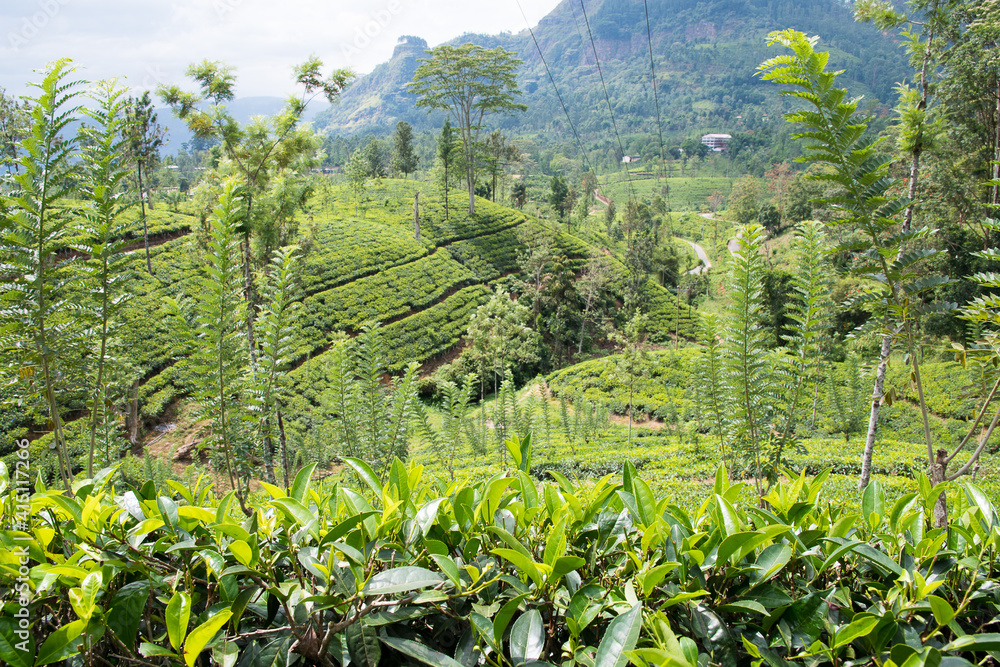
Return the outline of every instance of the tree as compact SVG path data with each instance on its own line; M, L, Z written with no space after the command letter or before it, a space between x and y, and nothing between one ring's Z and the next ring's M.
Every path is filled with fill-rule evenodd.
M727 280L727 290L730 300L723 323L722 382L727 401L729 438L734 447L734 454L741 454L751 470L758 495L763 495L762 478L765 474L765 460L769 450L770 434L775 428L777 411L774 400L779 390L774 365L775 357L767 352L767 331L762 325L765 310L763 284L764 266L760 251L763 240L763 230L757 224L740 228L740 247L733 255Z
M937 484L946 480L947 451L935 453L921 377L920 357L915 348L914 324L918 314L951 310L955 304L930 304L923 297L930 290L953 282L946 277L929 273L925 263L943 254L927 244L936 229L910 229L911 199L894 197L891 190L897 183L889 175L891 159L879 153L881 141L866 138L867 123L857 117L857 100L846 101L847 91L834 86L837 73L825 71L829 54L814 52L815 41L794 30L770 33L768 42L785 46L793 52L763 62L758 68L765 78L792 87L778 94L799 98L812 108L784 115L787 121L804 126L805 130L793 136L810 140L804 160L829 167L812 177L839 187L835 194L820 201L844 214L835 224L848 225L857 230L863 241L852 239L836 249L848 255L860 255L854 273L866 282L865 290L854 302L874 314L861 330L880 333L882 341L872 397L868 436L862 459L861 488L868 484L880 405L885 397L883 386L888 359L898 336L905 346L922 418L931 483ZM919 134L924 120L921 114L902 114L903 133ZM935 523L941 527L948 519L943 492L935 506ZM902 111L919 106L910 95L901 100Z
M550 191L549 202L551 207L561 220L565 214L567 198L569 189L565 178L559 175L554 175L550 182Z
M18 168L18 145L26 137L30 121L30 109L27 101L19 102L6 94L4 90L0 87L0 163L6 168L8 175L13 174Z
M367 178L377 180L387 177L386 159L384 142L373 136L369 136L360 152L364 160L365 170Z
M399 121L396 125L393 137L393 146L392 167L394 172L401 173L406 177L416 171L419 159L414 150L412 127L406 121Z
M449 119L445 119L437 144L437 156L440 168L440 180L444 197L445 211L445 220L449 219L449 205L448 201L449 191L449 175L454 168L457 155L457 140Z
M486 173L491 179L491 186L490 190L491 200L495 202L498 189L498 177L504 173L505 167L520 160L520 150L513 144L508 142L505 136L499 131L494 131L489 135L484 143L482 153L485 164Z
M116 340L120 327L120 316L129 299L126 246L132 223L123 219L134 204L134 191L124 187L128 170L127 132L123 138L123 126L133 119L129 113L132 101L124 99L124 92L112 82L99 85L93 96L97 107L83 112L97 125L81 129L87 144L82 155L81 193L89 205L83 209L81 230L84 241L76 247L88 257L82 263L86 288L92 299L85 307L97 348L95 355L93 380L87 390L90 397L90 437L87 476L93 479L98 425L108 423L107 407L110 403L107 386L112 364L122 367L124 354Z
M757 222L760 215L762 203L762 186L760 180L751 175L746 175L735 182L730 196L728 209L733 215L737 224L746 225Z
M252 460L242 437L240 413L245 399L243 376L247 366L248 353L241 327L247 305L240 295L240 261L238 224L243 214L243 205L239 198L239 183L233 178L223 184L223 192L210 220L210 237L207 256L209 269L202 281L193 303L185 298L165 297L165 309L172 322L193 377L199 379L190 386L212 425L212 443L218 447L231 488L236 494L244 511L249 514L245 500L250 477Z
M619 349L614 369L614 377L617 382L626 386L628 398L628 443L630 447L632 440L633 403L636 385L640 378L647 376L649 371L649 355L643 347L646 329L648 325L648 317L644 314L635 312L629 320L623 330L612 333L611 338Z
M498 289L486 304L479 306L470 319L468 327L468 335L472 342L471 353L482 369L481 380L481 397L485 394L482 382L487 371L494 375L494 387L499 388L506 377L508 370L515 365L537 361L538 334L529 327L531 315L529 309L513 299L504 291Z
M362 149L357 149L350 157L345 169L345 173L351 186L354 195L355 213L357 216L359 208L359 200L362 204L362 208L365 201L365 194L369 178L369 164L365 157Z
M588 209L593 204L598 186L598 180L595 174L588 169L583 176L582 182L583 198L587 203Z
M298 248L292 247L275 251L269 272L265 273L260 291L263 297L262 310L256 322L260 353L256 365L250 368L249 385L251 389L250 408L256 420L257 434L262 441L266 475L269 482L274 483L276 478L274 471L275 452L274 443L277 436L282 443L281 459L284 476L284 486L288 487L289 469L284 440L274 429L280 420L281 402L287 390L287 369L294 358L296 341L296 321L301 302L293 300L299 283L297 272Z
M40 90L37 98L30 98L30 123L21 145L17 160L18 168L13 175L11 196L0 209L4 213L3 242L0 246L0 276L4 308L0 310L0 346L9 370L29 388L26 393L41 398L48 410L60 477L67 491L71 491L72 467L58 399L59 388L69 380L69 364L82 356L79 320L74 315L74 280L68 259L59 253L67 246L71 232L72 209L55 205L71 194L77 167L77 137L62 135L80 107L74 107L77 82L68 79L73 70L68 59L62 59L49 66L41 83L32 85Z
M637 308L641 303L643 290L653 266L653 256L656 243L649 210L645 205L630 200L627 207L623 222L623 226L626 237L626 245L624 262L628 271L625 297L626 305L629 309Z
M519 180L511 187L511 197L515 206L519 209L522 209L527 201L527 188L523 180Z
M614 224L616 217L616 206L613 200L609 200L609 202L605 212L605 220L606 232L609 238L611 237Z
M607 294L612 277L612 267L608 256L602 253L592 253L579 280L578 294L583 304L577 354L581 354L585 336L587 323L597 319L598 307Z
M428 51L431 59L421 59L413 80L408 86L410 91L418 96L417 106L447 111L455 122L462 138L469 202L469 215L475 214L474 196L477 161L477 142L484 118L492 114L510 115L517 111L524 111L528 107L514 101L520 94L515 78L517 67L521 61L501 47L490 49L468 43L458 47L442 45Z
M138 186L145 253L148 273L152 273L145 208L146 200L146 192L143 186L143 170L149 171L157 162L165 131L157 123L157 119L148 90L137 98L129 98L126 112L128 121L124 128L128 141L128 152L135 166ZM152 199L149 199L150 209L153 208Z
M232 69L217 61L205 61L189 66L187 73L199 86L199 93L185 92L175 85L158 87L157 93L199 140L220 140L223 152L242 181L244 213L240 230L243 240L244 299L252 306L246 309L246 331L251 358L256 354L253 329L254 306L256 301L253 284L250 239L255 223L270 221L255 206L256 199L268 184L272 175L292 165L304 154L314 152L318 145L311 131L300 126L299 122L309 102L320 94L333 104L355 75L347 69L334 70L325 80L321 75L322 62L313 56L294 69L295 79L304 91L301 97L289 99L285 108L279 115L269 119L256 118L250 124L242 126L224 106L234 99L236 79ZM260 255L267 259L274 248L264 248Z

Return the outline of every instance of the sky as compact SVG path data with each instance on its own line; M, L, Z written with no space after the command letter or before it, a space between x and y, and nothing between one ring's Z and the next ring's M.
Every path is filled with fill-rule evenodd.
M526 25L515 1L487 2L480 0L294 0L280 4L272 0L4 0L0 5L0 85L10 95L23 95L33 90L26 83L41 79L33 70L43 69L47 63L63 57L73 58L79 78L90 80L123 77L125 84L136 90L152 89L161 83L194 89L184 73L188 65L205 59L221 61L237 69L237 97L286 96L296 92L291 68L315 52L328 68L350 68L362 75L389 58L400 35L422 36L431 47L467 32L491 33L524 31ZM532 27L557 4L559 0L519 0Z

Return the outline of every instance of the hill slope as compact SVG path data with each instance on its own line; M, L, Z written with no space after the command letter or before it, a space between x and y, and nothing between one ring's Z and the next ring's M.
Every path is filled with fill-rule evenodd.
M852 91L884 100L894 99L893 86L908 75L904 55L896 43L870 26L854 23L850 6L838 0L820 0L806 4L785 0L653 0L649 2L649 42L644 3L640 0L586 0L586 17L578 0L564 0L533 29L539 46L578 128L592 141L612 130L603 88L594 57L595 47L619 128L623 134L655 132L655 103L650 80L650 44L653 49L664 132L750 130L775 119L776 102L766 86L753 76L757 65L775 52L765 46L765 35L772 30L791 27L822 36L822 48L831 50L833 66L846 68ZM426 43L420 38L404 37L390 60L360 79L344 93L341 103L319 114L315 126L333 134L386 129L402 118L419 128L439 127L442 118L414 108L415 98L405 92ZM485 47L501 46L515 52L524 61L519 78L528 112L506 124L522 133L547 132L563 127L563 113L530 34L524 30L517 34L463 35L450 43L474 42Z
M348 188L335 186L313 200L308 212L300 213L298 244L305 249L299 327L292 380L297 398L293 402L307 412L318 389L315 371L324 365L324 352L343 332L353 336L366 322L382 322L386 338L389 369L398 371L410 361L425 362L455 347L463 339L470 314L489 298L492 282L518 271L518 256L523 248L519 228L544 229L544 223L488 201L479 200L475 217L453 203L447 221L436 188L411 181L385 181L371 190L369 208L355 215L353 198ZM164 296L193 297L204 265L201 248L194 232L199 224L194 216L168 212L160 207L150 224L153 274L147 274L141 240L132 245L130 284L136 295L128 307L125 344L140 374L137 414L146 427L153 427L186 391L191 380L179 357L168 323L160 314ZM0 456L11 453L16 438L44 439L44 419L17 408L0 411L0 423L5 424ZM674 297L651 282L647 288L655 322L662 322L665 336L679 321L681 333L692 334L695 314L684 306L678 319ZM577 238L553 229L554 245L579 267L592 249ZM412 213L414 193L421 189L421 238L414 239ZM85 409L82 401L69 406L78 417Z

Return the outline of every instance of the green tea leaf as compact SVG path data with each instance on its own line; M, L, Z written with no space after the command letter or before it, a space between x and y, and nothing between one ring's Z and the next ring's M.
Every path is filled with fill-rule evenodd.
M625 653L634 649L638 639L642 621L640 605L636 605L629 611L612 620L599 644L594 663L595 667L620 667L626 664L627 660Z
M208 643L229 620L233 614L228 608L216 614L206 621L198 626L189 634L185 643L183 656L187 667L194 667L195 662Z
M413 566L403 566L381 572L373 576L364 587L364 594L369 596L390 594L434 586L441 583L445 580L438 574L424 568Z
M388 646L425 664L434 667L465 667L460 663L448 656L412 640L387 636L383 636L379 639Z
M867 636L880 623L880 618L870 614L858 614L848 625L837 630L832 648L838 648L848 644L858 638Z
M543 622L541 615L537 609L532 609L520 616L511 628L510 640L510 648L511 656L516 664L528 661L537 660L541 655L544 646L545 636Z
M37 667L63 660L79 652L78 640L87 625L87 621L81 619L72 622L59 628L48 636L40 648L34 663Z
M176 591L168 603L166 610L166 622L170 644L174 649L179 651L186 635L191 611L191 599L185 592Z

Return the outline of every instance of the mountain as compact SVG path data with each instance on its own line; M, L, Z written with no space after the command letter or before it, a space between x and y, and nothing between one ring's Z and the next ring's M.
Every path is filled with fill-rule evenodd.
M820 48L831 51L831 64L846 71L844 79L855 93L891 105L894 85L909 73L904 52L896 40L854 20L851 5L840 0L650 0L587 0L564 0L533 29L535 38L577 128L586 137L595 138L613 130L604 91L606 85L618 129L623 135L656 132L656 106L650 77L650 47L653 53L663 132L668 133L753 130L755 126L776 121L781 108L774 96L774 87L754 77L756 65L779 52L764 41L769 31L790 27L821 36ZM405 84L410 81L427 44L420 37L403 36L391 59L354 83L343 95L341 102L318 115L315 128L333 135L386 130L402 119L421 129L438 128L444 118L414 107L415 97L406 92ZM518 79L529 111L513 119L502 119L498 122L523 134L567 132L564 113L528 30L515 34L465 34L448 43L472 42L488 48L501 46L516 53L524 61ZM650 30L647 38L646 6Z

